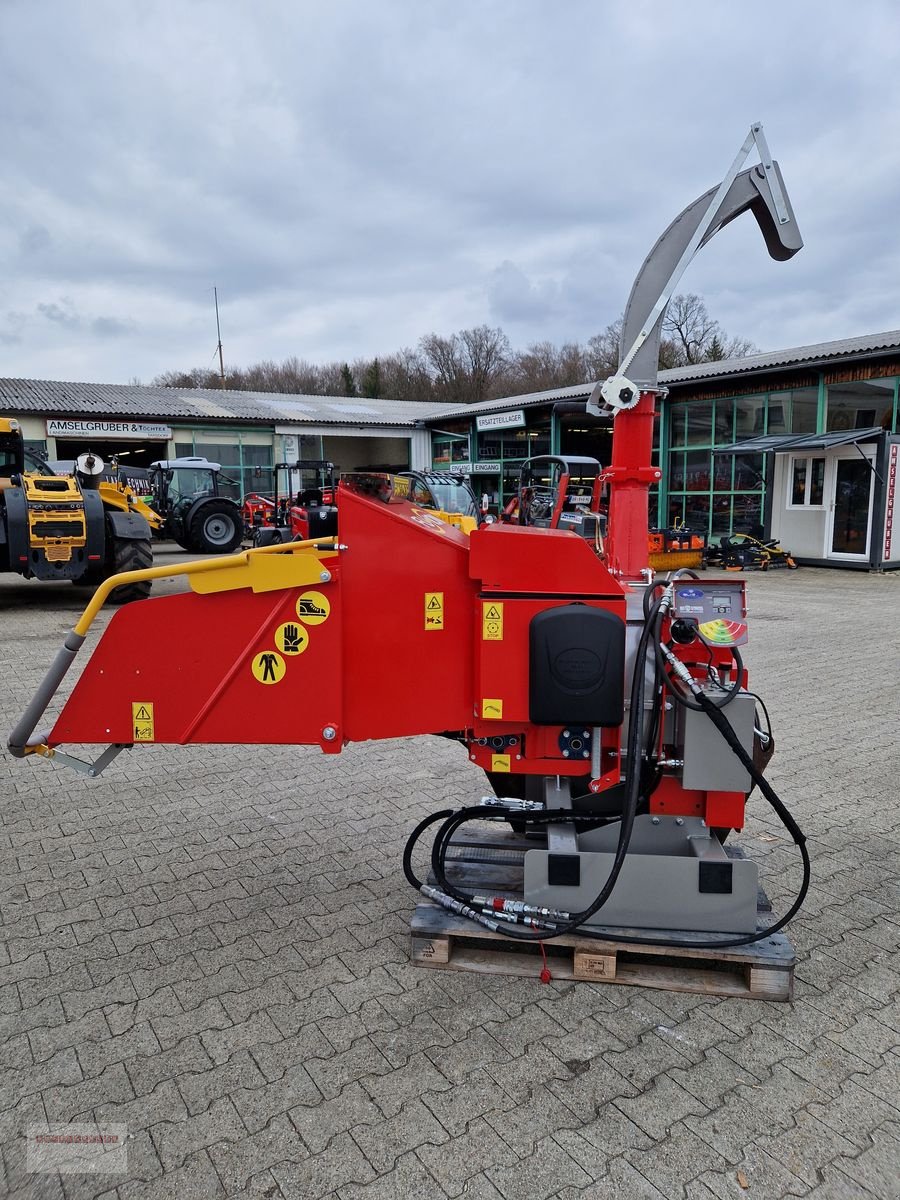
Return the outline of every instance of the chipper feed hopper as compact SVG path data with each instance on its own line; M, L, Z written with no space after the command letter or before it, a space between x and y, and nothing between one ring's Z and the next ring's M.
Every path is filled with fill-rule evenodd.
M282 544L150 574L185 574L191 591L140 603L115 613L52 726L41 722L113 580L98 591L9 740L13 755L45 757L97 776L121 750L152 742L179 745L253 742L317 745L335 755L349 742L430 735L452 736L488 778L496 795L425 819L409 840L404 864L408 879L430 899L512 938L536 940L571 932L638 930L649 944L666 944L667 931L690 931L696 945L738 945L769 935L797 911L809 879L804 837L762 773L772 741L760 722L741 656L747 633L744 579L655 578L647 566L648 489L660 474L651 464L660 326L667 301L696 249L746 209L755 214L773 258L789 259L802 245L779 172L756 125L726 179L685 209L660 238L638 276L626 311L620 370L594 392L588 407L614 415L613 459L602 475L609 492L608 531L603 543L572 525L485 523L467 535L417 505L386 474L344 476L339 488L340 538ZM755 786L776 810L801 849L805 877L798 900L777 923L757 930L757 865L727 855L722 842L744 824L745 801ZM504 822L535 836L526 856L523 896L476 895L447 880L444 855L455 831L469 820ZM396 687L399 664L422 663L442 685L422 692ZM413 865L415 844L431 826L433 882L420 881ZM105 745L95 762L81 762L63 749L70 744ZM245 718L266 699L267 721L252 728ZM755 141L761 165L740 171ZM522 496L521 510L534 512L533 496Z

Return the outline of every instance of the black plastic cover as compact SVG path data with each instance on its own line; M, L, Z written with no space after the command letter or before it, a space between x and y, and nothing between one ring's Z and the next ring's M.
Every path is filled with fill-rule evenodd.
M582 724L586 726L616 727L622 724L624 716L625 622L614 613L582 604L568 604L547 609L534 617L530 624L529 719L535 725L554 725Z

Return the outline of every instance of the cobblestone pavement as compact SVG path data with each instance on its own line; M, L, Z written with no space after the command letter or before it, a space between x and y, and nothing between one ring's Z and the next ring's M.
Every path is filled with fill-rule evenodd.
M0 759L0 965L3 1192L18 1199L253 1197L444 1200L554 1200L900 1197L900 832L898 723L900 577L803 570L750 576L752 681L768 700L779 744L769 776L808 832L814 875L807 906L789 930L799 955L795 1003L788 1005L601 985L430 971L409 965L407 926L415 900L399 867L403 839L422 814L482 794L481 778L454 744L434 738L351 747L336 760L308 748L139 748L94 782L41 762ZM0 578L4 739L81 605L76 589L32 584ZM32 1122L126 1122L129 1165L125 1174L63 1175L26 1172L23 1133ZM759 862L776 911L784 910L801 878L795 850L756 799L742 843ZM428 694L429 679L407 676L408 695Z

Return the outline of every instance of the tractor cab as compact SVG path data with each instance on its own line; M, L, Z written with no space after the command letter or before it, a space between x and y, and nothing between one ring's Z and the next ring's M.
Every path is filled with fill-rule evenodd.
M419 507L435 511L444 521L469 533L481 523L482 515L472 488L465 477L453 473L419 470L399 472L399 479L409 480L408 500Z
M18 421L2 417L0 421L0 488L7 488L13 486L13 478L19 476L25 469L25 449Z
M184 457L169 460L159 460L151 464L150 479L153 507L164 521L162 533L193 553L214 553L231 552L239 546L243 537L243 527L238 505L219 491L221 465L201 457Z
M518 491L505 510L504 519L513 523L538 527L567 529L596 542L604 531L605 518L600 512L600 499L602 483L602 468L598 460L590 457L544 455L528 459L522 464Z
M329 460L301 460L277 463L274 468L274 492L272 497L253 494L244 498L243 507L245 522L252 530L254 544L258 546L337 535L337 519L335 467Z

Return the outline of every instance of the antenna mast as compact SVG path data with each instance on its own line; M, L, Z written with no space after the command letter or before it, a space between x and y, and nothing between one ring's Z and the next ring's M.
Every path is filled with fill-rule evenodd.
M224 391L226 385L223 356L217 296L217 288L214 286L214 295L218 341L217 347L220 365L220 372L221 386Z

